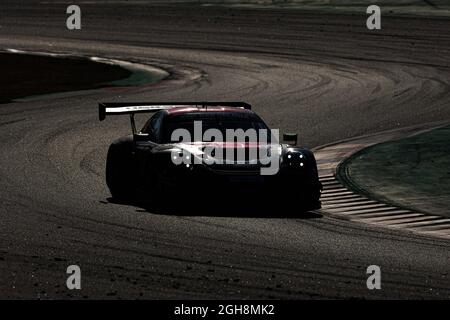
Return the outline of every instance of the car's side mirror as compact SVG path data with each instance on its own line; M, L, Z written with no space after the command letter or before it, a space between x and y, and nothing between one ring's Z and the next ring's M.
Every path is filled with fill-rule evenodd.
M150 140L150 135L148 133L144 133L138 132L140 133L135 133L133 136L133 138L135 142L148 141Z
M284 133L283 136L283 141L286 142L291 142L288 144L296 145L297 143L298 136L297 133Z

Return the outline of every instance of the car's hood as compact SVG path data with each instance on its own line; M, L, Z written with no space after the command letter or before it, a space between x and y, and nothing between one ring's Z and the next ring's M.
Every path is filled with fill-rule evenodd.
M173 144L173 146L183 148L202 148L206 147L227 148L253 148L262 147L279 146L279 144L274 144L258 142L191 142L187 143L183 142L181 143L177 143Z
M194 142L190 143L177 143L172 145L174 151L178 150L181 152L187 152L196 157L203 157L207 154L209 158L230 159L228 152L233 150L232 157L236 157L239 152L245 155L245 159L234 159L238 162L246 162L269 156L272 154L281 154L281 148L280 144L272 144L257 142Z

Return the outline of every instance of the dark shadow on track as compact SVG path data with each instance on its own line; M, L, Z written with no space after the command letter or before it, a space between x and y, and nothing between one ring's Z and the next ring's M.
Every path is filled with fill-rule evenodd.
M0 64L2 68L2 76L0 79L0 86L2 90L0 94L0 103L7 103L14 99L46 94L102 88L103 87L113 86L112 82L125 79L131 76L132 72L119 66L95 62L86 58L45 56L34 54L17 54L0 52Z
M304 211L300 205L294 201L279 199L271 200L271 203L262 203L256 199L246 201L230 203L227 197L215 200L196 200L188 201L176 199L174 201L161 203L133 200L117 200L111 197L100 203L109 204L135 206L137 212L146 212L161 215L188 216L222 217L249 218L281 218L304 219L316 219L324 216L314 211Z

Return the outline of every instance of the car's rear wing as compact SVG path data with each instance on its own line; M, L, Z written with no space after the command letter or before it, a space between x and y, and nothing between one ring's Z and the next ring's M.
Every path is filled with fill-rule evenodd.
M210 106L218 106L231 107L242 108L246 109L251 110L251 105L247 103L243 102L163 102L147 103L149 102L139 103L134 102L132 103L99 103L99 120L101 121L105 119L107 115L121 115L128 114L145 113L156 112L162 110L174 108L178 107L195 106L203 108L206 108Z
M99 103L99 120L103 122L107 115L130 115L131 126L134 134L136 130L134 118L134 114L139 113L148 113L180 107L193 106L204 108L215 106L233 107L251 110L251 105L244 102L148 102L138 103L135 102L131 103Z

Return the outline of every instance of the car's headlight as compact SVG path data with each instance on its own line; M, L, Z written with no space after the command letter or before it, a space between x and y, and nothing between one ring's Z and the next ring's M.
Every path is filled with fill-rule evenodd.
M300 152L296 151L297 152L288 151L285 155L285 157L284 162L287 167L294 168L299 167L301 168L306 166L306 158L304 154Z

